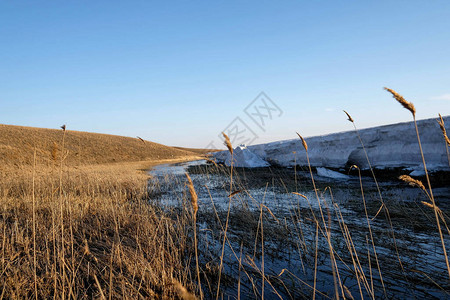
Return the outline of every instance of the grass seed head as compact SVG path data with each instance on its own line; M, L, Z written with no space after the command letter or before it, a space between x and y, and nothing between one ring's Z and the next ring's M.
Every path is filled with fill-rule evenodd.
M224 143L228 149L228 150L232 156L233 154L233 148L229 138L228 135L223 132L222 133L225 139L225 143Z
M229 195L227 196L230 198L237 194L243 192L241 190L237 190L233 192Z
M300 196L305 199L308 199L307 196L304 195L300 193L294 192L291 193L299 196Z
M205 159L206 161L215 165L215 167L219 168L218 167L218 165L215 160L210 159L206 158Z
M189 192L191 197L191 202L193 208L194 214L195 216L198 210L198 197L196 192L192 181L188 173L185 173L186 177L187 177L188 183Z
M402 96L393 90L386 87L384 89L392 94L395 99L405 108L408 109L412 114L414 118L415 116L416 111L414 105L410 102L406 101Z
M450 147L450 140L447 135L445 127L444 121L441 115L439 113L439 118L438 123L443 134L445 140L448 146L449 145Z
M434 208L433 204L428 202L422 201L421 202L422 204L428 207L433 208Z
M354 169L358 169L360 168L356 165L352 165L350 168L350 170Z
M408 175L402 175L398 177L401 180L407 183L411 186L415 186L420 188L425 191L426 191L425 187L421 181L416 179L414 179Z
M354 121L350 115L349 114L349 113L344 110L343 109L344 112L347 116L349 121L353 123L354 123Z
M306 142L302 136L297 132L297 134L301 140L302 142L302 144L306 151L308 151L308 147Z

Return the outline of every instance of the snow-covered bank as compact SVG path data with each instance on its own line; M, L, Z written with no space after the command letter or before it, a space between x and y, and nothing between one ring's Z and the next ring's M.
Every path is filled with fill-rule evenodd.
M270 166L270 164L251 151L247 149L247 147L243 145L239 145L241 146L236 147L233 152L233 157L227 152L228 154L225 160L225 164L229 167L233 161L233 166L250 168L259 167L265 167Z
M401 167L413 170L419 170L423 167L413 121L402 123L376 127L360 130L359 133L364 144L373 167L381 169ZM315 167L344 168L354 164L363 169L369 168L364 152L356 132L350 131L306 138L311 165ZM272 164L286 167L295 165L307 165L306 155L300 140L296 139L274 142L246 147L248 150L262 159ZM450 170L445 142L436 119L425 119L417 122L427 167L432 170ZM229 154L225 151L213 153L217 160L224 162ZM443 118L448 132L450 132L450 115Z

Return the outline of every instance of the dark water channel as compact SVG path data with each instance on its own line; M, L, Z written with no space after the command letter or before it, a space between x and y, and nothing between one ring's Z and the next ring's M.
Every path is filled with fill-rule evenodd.
M157 166L151 172L152 178L149 184L153 201L161 206L182 212L189 211L190 200L187 192L185 172L189 172L198 195L199 208L197 222L203 289L206 298L216 298L225 228L227 226L219 295L225 299L313 299L333 299L338 292L340 298L411 299L450 299L450 280L433 209L425 205L420 201L430 201L420 189L408 186L397 180L383 180L379 182L380 193L371 177L352 176L343 180L322 177L313 172L316 186L316 194L308 169L265 168L249 169L236 168L232 171L226 167L199 161L179 164ZM437 205L442 211L442 217L449 224L450 186L433 189ZM441 219L441 223L446 249L450 249L449 231Z

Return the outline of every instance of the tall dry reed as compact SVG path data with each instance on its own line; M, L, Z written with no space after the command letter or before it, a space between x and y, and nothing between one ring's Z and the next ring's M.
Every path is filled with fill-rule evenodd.
M393 90L388 88L384 88L393 95L393 96L401 105L412 113L417 138L421 156L422 161L428 186L428 191L430 199L434 208L434 212L439 234L440 236L443 252L445 259L446 264L449 278L450 280L450 265L445 245L445 241L443 235L435 202L428 172L424 156L418 128L415 115L416 111L414 105L410 102L406 101L403 97Z
M193 212L194 240L194 246L196 262L197 279L198 279L199 292L201 299L203 299L203 295L202 290L200 273L199 262L198 250L197 231L197 223L198 201L198 197L196 192L191 178L189 174L185 172L185 175L188 181L188 187L191 199L191 203Z

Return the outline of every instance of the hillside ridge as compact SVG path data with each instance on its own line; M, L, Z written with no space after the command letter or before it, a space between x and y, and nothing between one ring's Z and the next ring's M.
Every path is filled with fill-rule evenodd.
M138 138L128 137L108 134L74 131L69 128L65 131L64 146L65 163L71 165L98 164L120 162L126 162L152 160L160 160L178 158L199 155L199 152L194 152L178 147L172 147L149 141L145 141ZM51 164L59 161L61 157L62 141L64 133L63 129L53 129L0 124L0 163L4 165L19 164L32 164L35 148L38 164Z

